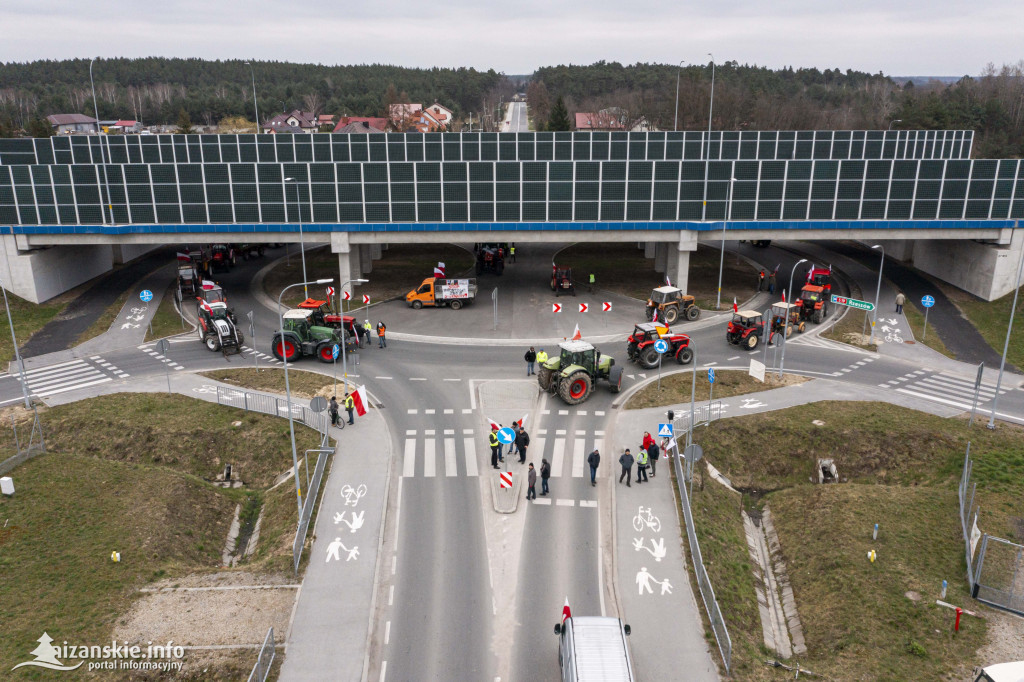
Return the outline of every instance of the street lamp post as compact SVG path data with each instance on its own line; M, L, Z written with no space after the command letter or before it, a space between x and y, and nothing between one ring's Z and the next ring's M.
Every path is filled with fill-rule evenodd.
M677 83L675 105L675 110L673 131L678 130L678 119L679 97L679 92L681 69L682 66L685 62L685 60L680 60L677 72Z
M903 122L902 121L902 119L895 119L891 121L890 122L888 128L891 131L894 124Z
M345 390L348 391L347 376L346 341L345 334L344 316L341 311L341 307L339 304L339 314L342 319L342 340L343 373L345 384ZM358 283L365 283L370 280L359 278L361 279L350 279L341 285L339 292L343 291L346 286L353 282ZM358 345L359 334L358 328L356 328L356 337ZM354 318L354 326L358 324L358 320Z
M302 514L302 496L297 467L297 456L289 381L288 366L288 355L285 348L282 302L283 293L294 286L308 286L308 284L328 284L334 281L332 277L311 282L303 282L289 285L283 288L278 299L279 327L281 350L280 354L283 359L286 390L286 397L290 432L290 436L293 459L293 473L295 480L297 496L298 513L300 518Z
M707 154L705 158L704 200L703 201L703 213L702 220L706 220L708 185L708 175L710 159L710 150L711 138L710 140L713 112L713 102L715 78L715 64L713 54L707 53L711 57L712 75L709 110L709 119L707 141Z
M302 264L303 278L304 282L308 281L304 249L303 224L301 212L301 205L299 202L299 193L298 182L295 178L287 177L284 182L296 183L296 203L298 212L300 239L300 255ZM304 287L304 294L308 299L308 287Z
M788 330L790 317L788 307L785 312L786 316L786 320L783 332L782 345L782 354L780 362L778 377L782 379L784 369L785 353L787 344L786 341L788 334ZM791 273L791 277L789 283L789 301L786 302L792 305L792 297L793 278L796 268L800 265L808 260L802 259L793 266ZM771 320L770 315L764 324L771 325Z
M1017 305L1019 291L1021 284L1022 273L1024 273L1024 241L1021 245L1022 250L1016 278L1014 284L1014 294L1002 356L993 399L990 419L987 425L988 429L995 429L995 416L1000 392L1001 382L1003 375L1008 347L1011 336L1015 310Z
M104 183L106 187L106 191L108 203L108 208L110 212L110 222L113 223L114 219L112 212L112 202L110 192L108 171L106 166L107 162L105 156L109 157L109 154L104 155L103 143L102 139L100 145L101 156L104 172ZM94 103L94 112L96 119L96 129L97 135L101 135L100 121L98 115L98 107L93 76L93 64L97 58L92 58L90 62L89 71L91 87ZM102 223L106 224L106 219L104 214ZM101 214L103 213L101 208Z
M878 278L876 290L876 296L875 307L872 315L871 332L870 342L874 344L875 336L875 328L876 326L880 292L880 286L882 277L882 273L884 265L884 246L877 244L871 247L873 249L881 249L881 258Z
M256 134L259 134L260 129L259 124L258 107L255 83L253 66L250 62L246 61L245 64L250 66L250 70L252 78L252 84L254 100L255 119L256 125Z
M718 280L716 309L721 310L721 293L724 263L724 250L726 235L726 228L727 224L731 219L731 208L733 185L737 178L731 176L727 201L727 212L726 219L723 223L722 234L720 258L720 264Z

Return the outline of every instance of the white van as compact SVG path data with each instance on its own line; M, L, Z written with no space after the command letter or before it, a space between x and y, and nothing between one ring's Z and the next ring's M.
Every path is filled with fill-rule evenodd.
M981 670L974 679L977 682L1024 682L1024 661L1019 662L1012 662L990 665Z
M630 626L617 618L607 617L570 617L554 627L555 634L560 635L559 656L563 682L631 682L635 680L626 638L631 632Z

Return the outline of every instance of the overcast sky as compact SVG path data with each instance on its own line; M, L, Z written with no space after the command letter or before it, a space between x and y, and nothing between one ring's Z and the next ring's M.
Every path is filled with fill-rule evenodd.
M539 66L599 61L641 62L707 62L710 51L718 62L729 60L778 68L784 66L853 69L897 75L977 75L989 61L999 65L1024 59L1024 3L1019 0L855 0L846 3L833 0L742 0L696 3L674 0L651 0L647 2L551 0L413 2L394 0L304 3L257 0L162 0L155 2L112 0L97 4L52 0L6 1L0 9L0 62L71 58L165 56L219 59L243 58L331 64L384 63L413 67L465 66L526 75Z

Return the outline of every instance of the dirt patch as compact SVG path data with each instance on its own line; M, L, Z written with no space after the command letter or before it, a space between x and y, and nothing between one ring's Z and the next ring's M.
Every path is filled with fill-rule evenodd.
M985 645L979 649L976 657L982 666L1004 662L1024 660L1024 618L1019 616L992 609L984 609L986 619L988 623L987 637ZM970 608L980 606L975 602Z

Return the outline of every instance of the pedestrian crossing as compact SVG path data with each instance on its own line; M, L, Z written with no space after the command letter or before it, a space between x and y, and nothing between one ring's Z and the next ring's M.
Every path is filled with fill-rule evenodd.
M791 345L809 346L869 356L874 354L872 352L855 346L834 341L822 338L818 336L797 336L796 338L792 338L786 341Z
M66 392L95 386L112 381L116 378L126 378L130 376L111 363L107 362L100 356L93 356L88 359L79 359L24 371L24 382L32 395L42 398ZM14 374L20 383L23 377L19 371Z
M161 354L153 348L148 348L142 347L142 350L147 354L176 371L179 371L185 369L184 367L171 359Z
M833 376L839 377L852 372L871 363L878 359L878 356L869 356L871 357L866 357L831 374Z
M903 394L967 410L972 408L974 398L975 382L971 379L948 373L925 370L916 370L878 385L882 388L890 388ZM996 385L982 381L978 393L978 405L983 404L992 400L996 394ZM998 394L1003 395L1013 388L1001 388Z
M479 477L481 469L490 469L490 448L486 441L472 429L462 429L457 434L455 429L406 430L402 459L402 478ZM551 462L551 478L583 478L587 473L586 458L594 449L603 450L603 432L588 434L578 431L576 436L571 437L559 430L553 436L541 435L533 436L528 450L527 460L539 468L542 458ZM508 453L508 446L503 446L505 457L513 457L513 467L519 467L518 456Z

